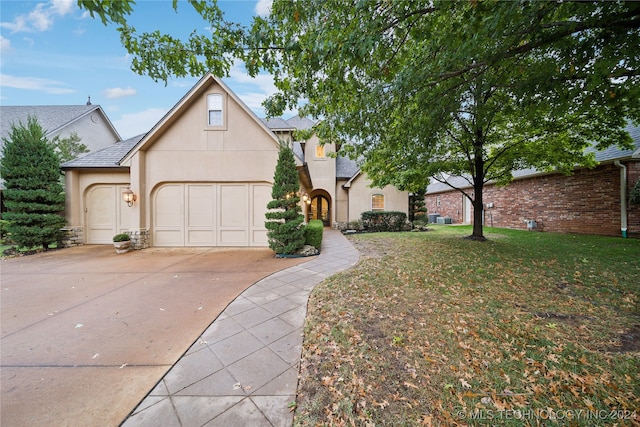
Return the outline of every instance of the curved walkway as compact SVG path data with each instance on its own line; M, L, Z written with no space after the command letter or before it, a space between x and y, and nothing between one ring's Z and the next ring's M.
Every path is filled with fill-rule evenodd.
M123 423L122 427L153 426L175 427L216 426L233 427L292 426L293 415L288 405L295 400L308 297L314 286L328 277L351 267L358 262L359 254L339 231L325 229L321 254L312 260L273 274L257 282L235 299L207 329Z

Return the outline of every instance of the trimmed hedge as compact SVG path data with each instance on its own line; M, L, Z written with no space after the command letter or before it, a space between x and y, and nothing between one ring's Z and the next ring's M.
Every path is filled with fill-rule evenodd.
M365 231L381 232L390 231L390 232L403 231L407 229L407 216L404 212L392 211L366 211L361 214L363 226Z
M321 220L310 220L305 229L305 243L314 247L320 251L323 235L324 225Z

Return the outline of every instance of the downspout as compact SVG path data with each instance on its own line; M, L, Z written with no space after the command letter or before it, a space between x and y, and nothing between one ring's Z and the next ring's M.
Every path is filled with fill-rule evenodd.
M627 238L627 205L626 200L627 184L626 165L621 164L619 160L615 160L614 165L620 169L620 190L621 212L621 232L623 238Z

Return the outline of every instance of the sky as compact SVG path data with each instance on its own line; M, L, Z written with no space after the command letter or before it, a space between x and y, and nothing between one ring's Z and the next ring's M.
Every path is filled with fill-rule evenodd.
M130 58L120 41L115 25L104 26L99 18L91 18L88 13L78 8L76 0L29 1L25 0L0 0L0 105L85 105L89 97L92 104L101 106L122 138L126 139L148 131L178 102L197 81L198 77L174 79L157 83L147 76L140 76L130 70ZM182 0L178 5L178 14L173 10L171 0L138 0L128 21L140 32L158 30L172 35L187 34L196 29L201 33L206 32L206 23ZM240 64L236 64L224 81L260 118L266 115L261 104L270 95L276 92L272 77L265 73L251 79ZM267 14L271 0L220 0L219 4L227 19L248 24L256 14Z

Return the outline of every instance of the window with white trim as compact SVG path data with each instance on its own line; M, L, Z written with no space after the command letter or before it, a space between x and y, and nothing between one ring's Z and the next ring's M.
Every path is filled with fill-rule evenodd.
M223 126L223 96L220 94L209 94L207 97L208 121L208 126Z
M374 211L379 211L384 210L384 195L382 194L373 194L371 198L371 210Z
M316 145L316 149L315 158L325 158L325 147L322 145Z

